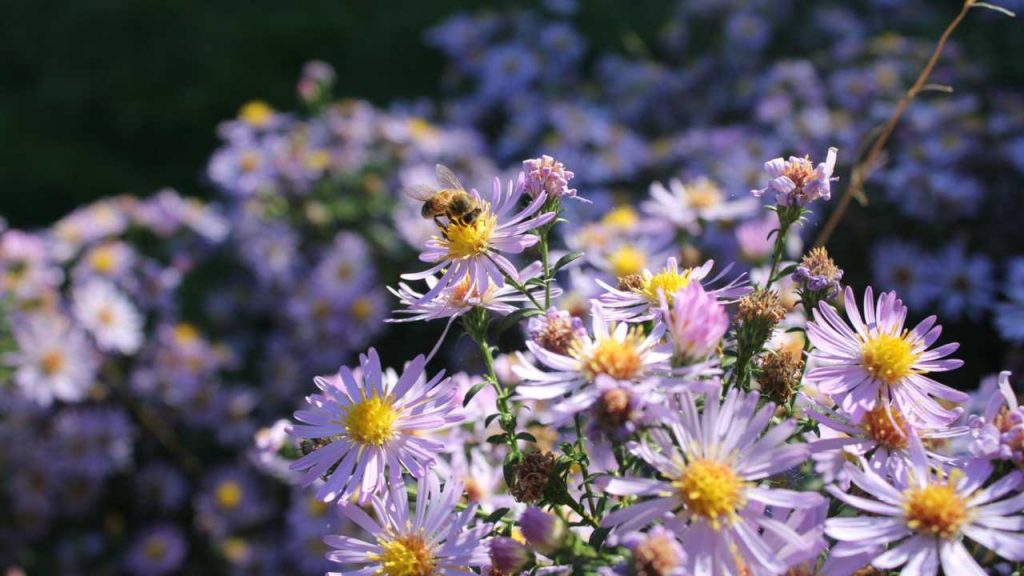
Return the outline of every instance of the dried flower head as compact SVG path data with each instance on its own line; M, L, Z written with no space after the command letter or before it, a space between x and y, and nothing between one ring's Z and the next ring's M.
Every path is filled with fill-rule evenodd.
M539 501L542 497L550 479L555 463L555 457L551 452L538 452L526 453L520 463L516 465L514 471L513 484L510 488L510 492L517 502L529 504Z
M779 323L785 315L785 309L777 292L773 291L758 290L745 296L739 300L738 320L743 323L764 322L773 326Z
M823 247L816 247L803 257L801 262L792 276L793 280L805 286L807 290L814 292L824 292L824 297L833 298L840 290L840 282L843 276L843 270L839 268L828 254L827 250Z
M799 388L804 366L804 361L799 352L783 348L775 352L765 355L761 361L761 374L759 380L762 394L779 405L787 404Z

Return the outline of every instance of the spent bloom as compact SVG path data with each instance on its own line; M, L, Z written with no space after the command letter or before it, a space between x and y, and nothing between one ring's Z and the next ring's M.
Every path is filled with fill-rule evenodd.
M554 353L566 355L574 343L587 337L587 332L580 318L572 315L567 311L551 307L542 315L530 317L527 326L527 331L531 340L544 349Z
M919 440L911 436L911 467L905 474L895 476L892 482L870 470L851 470L852 481L862 492L863 496L853 495L831 485L828 490L835 499L870 515L832 518L826 522L826 534L840 542L831 552L835 558L872 550L872 566L886 571L905 565L903 572L931 576L938 574L940 564L945 574L985 574L965 545L965 538L978 543L1007 560L1018 562L1024 560L1024 516L1019 515L1024 506L1024 496L1018 491L1024 476L1018 469L984 487L993 470L988 460L976 459L949 472L931 469Z
M776 406L769 402L758 408L759 396L756 392L747 394L732 388L720 404L716 393L706 395L703 412L699 414L693 395L682 393L677 419L669 422L669 431L657 429L650 432L651 442L632 443L629 450L655 469L661 477L606 477L604 491L619 496L648 497L606 516L601 524L627 533L653 523L661 523L675 531L681 541L690 543L687 567L691 572L715 574L775 574L785 572L789 565L768 552L767 538L782 537L784 545L811 551L814 544L812 535L785 529L780 521L762 514L763 506L770 506L777 510L809 508L821 505L823 499L819 494L768 487L759 483L770 476L791 469L808 457L807 445L785 443L797 426L789 419L774 427L768 427Z
M68 318L56 313L39 313L15 323L12 330L17 350L6 354L5 359L7 364L15 368L14 381L24 396L43 406L49 406L54 399L69 402L82 400L93 383L97 364L97 358L84 332L73 325Z
M424 434L461 420L461 414L456 413L455 388L441 373L427 380L424 372L425 358L421 354L408 364L399 378L384 372L377 352L371 348L366 355L360 355L361 378L343 366L336 377L318 377L314 381L322 393L306 397L310 408L295 412L295 419L302 423L294 425L291 432L297 438L309 440L315 449L291 465L292 469L306 472L301 482L308 485L329 473L325 483L318 488L317 496L325 500L344 499L358 492L361 502L367 502L371 495L384 491L388 480L395 483L400 481L403 468L418 479L427 473L442 445Z
M816 247L804 256L792 276L794 281L806 287L810 292L822 292L828 298L836 297L841 289L840 282L843 276L843 270L836 266L824 247Z
M543 194L549 199L567 197L584 200L577 196L577 190L569 187L569 181L574 178L574 172L565 169L562 163L547 155L543 155L539 158L524 160L522 170L525 177L523 182L524 190L531 198L536 198Z
M472 286L481 293L486 293L492 284L503 287L507 276L519 282L519 273L514 264L503 254L517 254L538 243L538 237L528 232L553 220L556 213L550 212L537 215L546 200L546 195L540 195L516 213L523 193L523 175L517 183L510 182L504 190L499 179L495 178L490 196L484 199L476 190L469 191L481 213L474 218L451 221L429 240L420 256L420 260L434 265L423 272L402 275L406 280L421 280L444 270L438 282L423 295L421 301L430 301L443 291L467 278Z
M376 518L372 518L357 505L347 502L340 504L341 513L366 532L366 539L343 535L326 536L325 541L333 550L328 553L328 560L350 567L345 572L329 572L329 576L348 574L391 576L462 575L469 573L469 568L488 567L490 563L487 535L491 526L481 525L469 528L476 511L476 503L459 512L455 509L463 494L463 484L457 481L448 481L442 489L435 474L428 474L418 481L415 509L410 511L407 489L403 483L392 485L386 494L374 494L372 502Z
M946 358L959 347L955 342L929 350L942 332L934 316L928 317L911 329L904 329L907 309L894 292L881 293L876 302L871 287L865 291L863 318L858 309L852 289L848 287L845 293L845 303L849 324L843 321L833 307L826 303L819 304L813 321L808 323L807 332L814 349L810 357L815 366L806 375L807 380L815 384L822 393L832 396L854 422L859 422L883 400L888 401L907 418L920 425L938 428L949 424L959 416L959 411L945 408L936 398L955 403L966 402L968 395L932 380L927 373L956 369L964 363L960 360Z
M129 299L111 284L103 280L95 279L73 289L73 308L74 316L93 337L101 350L132 354L141 347L143 339L143 318Z
M832 176L835 167L837 148L829 148L825 162L820 163L815 167L809 157L800 158L791 156L787 161L780 157L765 163L764 168L770 178L766 187L750 191L756 197L760 197L768 191L774 192L778 206L796 206L803 207L820 198L827 201L830 197L831 182L837 179Z

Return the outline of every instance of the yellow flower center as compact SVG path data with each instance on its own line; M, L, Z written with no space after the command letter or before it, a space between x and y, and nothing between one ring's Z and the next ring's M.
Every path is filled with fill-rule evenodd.
M637 225L639 218L635 210L630 206L620 206L613 209L606 214L602 220L602 224L608 227L624 230L629 230L633 228Z
M646 262L646 256L641 250L629 245L623 245L614 252L608 259L612 273L619 278L641 273L644 269Z
M353 302L351 306L351 312L353 317L358 321L364 321L370 318L375 310L371 299L367 297L358 297Z
M262 127L268 124L273 117L274 111L266 102L259 100L254 100L243 105L239 112L239 118L248 124L257 127Z
M632 380L642 372L643 366L643 360L638 349L643 337L639 327L632 327L623 342L611 337L603 338L589 351L583 350L580 341L575 341L571 346L571 352L573 356L582 360L582 371L591 382L599 375L606 375L618 380Z
M199 336L197 329L192 324L186 323L178 323L174 329L174 336L177 341L181 343L188 343L195 342Z
M241 504L243 496L243 491L241 486L235 481L226 481L218 485L215 494L216 503L221 509L230 510L237 508Z
M388 576L431 576L434 572L435 564L433 555L422 537L417 535L404 535L392 540L382 540L378 542L383 551L379 554L373 554L369 555L370 560L380 562L381 568L377 573Z
M323 170L330 166L331 156L326 150L317 150L307 154L305 161L306 165L310 168L318 170Z
M110 273L113 270L116 263L116 257L113 249L109 247L105 246L95 249L90 256L90 262L94 270L102 274Z
M660 298L659 294L664 293L666 299L669 304L673 302L674 295L678 290L685 287L690 283L690 268L681 272L666 269L654 275L644 274L644 281L640 293L653 303L660 303Z
M918 357L913 351L911 344L904 337L886 334L871 337L870 339L861 345L862 364L866 371L874 378L888 385L893 385L909 375Z
M907 526L920 533L934 535L946 539L953 537L967 518L967 503L956 493L955 488L948 483L935 483L922 488L910 489L904 492L903 508Z
M496 217L490 212L488 204L481 204L482 213L471 223L465 223L461 221L450 222L446 230L446 238L442 239L442 243L448 250L449 258L454 259L462 259L481 255L487 252L490 245L490 241L496 227Z
M706 519L715 530L720 529L722 520L731 521L737 517L737 509L746 501L743 493L744 484L729 465L722 462L705 459L698 459L689 463L680 478L672 483L678 490L688 510Z
M438 130L430 122L423 118L419 117L413 117L409 119L408 124L409 133L414 137L419 138L427 138L432 137L437 134Z
M373 396L361 401L350 408L345 418L344 423L348 435L355 441L361 444L379 446L384 444L391 436L393 432L393 426L399 415L392 405L389 399Z
M881 446L892 449L902 449L907 446L906 421L902 414L895 407L879 404L865 415L861 425L869 437L878 442Z
M115 323L116 318L115 314L111 308L106 307L101 309L97 312L97 319L100 324L104 326L110 326Z
M326 503L317 498L309 498L307 501L307 512L311 517L320 518L325 517L329 509Z
M712 182L706 178L701 178L688 185L689 200L692 206L698 210L711 208L720 205L723 199L723 195L719 188Z
M239 166L242 171L249 174L259 168L261 158L258 153L254 151L248 151L243 153L239 157Z
M65 364L64 356L60 350L49 350L42 355L40 359L40 367L43 373L47 376L52 376L60 372L63 368Z
M147 540L144 547L144 552L146 556L152 559L157 559L161 558L166 554L167 548L164 542L158 538L154 537Z

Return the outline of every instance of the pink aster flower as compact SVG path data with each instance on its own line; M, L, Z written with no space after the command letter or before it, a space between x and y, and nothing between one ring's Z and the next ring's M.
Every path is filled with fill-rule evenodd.
M728 273L732 266L727 266L713 278L708 279L714 264L711 259L701 266L680 270L676 258L668 258L664 269L654 274L645 269L640 273L618 278L618 287L613 287L599 279L595 281L607 291L597 299L607 311L607 319L634 322L642 322L655 317L663 296L671 306L676 292L693 282L698 283L707 290L709 294L719 299L730 299L744 294L748 289L742 275L717 288L711 288Z
M670 420L667 428L650 431L651 442L631 443L629 449L657 471L659 477L605 477L603 490L612 495L643 497L638 502L609 514L601 524L626 533L657 522L675 531L690 553L687 560L690 573L725 575L783 573L790 567L786 562L806 558L796 550L814 551L817 537L813 530L802 535L780 520L787 510L820 507L825 500L818 494L769 487L762 482L770 476L794 468L808 457L807 445L785 443L797 426L791 419L769 428L776 406L767 402L758 410L759 394L741 392L733 388L719 405L717 393L705 395L703 413L699 415L693 394L682 393L677 420ZM770 516L763 513L766 506L775 510ZM775 552L784 548L790 551L784 556Z
M666 323L676 356L687 362L701 362L715 351L729 327L729 317L724 307L715 296L708 294L698 282L691 282L671 295L661 294L660 312L662 320Z
M1024 465L1024 408L1018 402L1017 397L1009 382L1010 371L1002 371L998 376L998 393L991 395L989 401L981 415L971 415L968 422L973 440L969 448L973 455L988 459L1002 459Z
M469 192L481 211L472 222L456 221L448 223L440 233L429 240L419 260L435 265L423 272L402 275L406 280L421 280L442 272L440 279L421 298L422 302L430 301L443 291L469 278L470 284L481 293L486 293L492 284L504 287L506 275L518 282L519 274L515 266L504 254L518 254L537 243L539 237L528 232L551 221L556 215L552 212L536 215L546 200L546 194L540 194L517 212L523 193L523 177L521 173L518 183L509 182L504 191L499 179L495 178L490 196L484 199L475 189Z
M561 338L553 336L548 340L532 339L527 341L527 347L539 363L551 371L542 370L524 360L512 369L522 380L516 387L517 395L529 399L551 399L577 390L601 377L624 381L637 381L668 369L669 353L659 344L665 331L665 324L658 323L649 334L645 334L642 327L623 323L608 323L602 308L596 304L592 311L592 324L593 336L576 337L571 324L565 323L566 336Z
M875 552L871 565L887 571L904 565L903 574L935 576L941 567L946 575L986 575L965 545L964 538L973 540L1005 559L1016 562L1024 561L1024 516L1019 514L1024 507L1024 495L1019 490L1024 474L1016 470L985 486L992 473L991 463L981 459L972 460L965 467L946 473L931 470L919 440L913 436L911 440L912 465L905 475L899 476L892 482L869 470L852 470L853 483L863 490L864 496L855 496L832 486L827 489L837 500L871 515L831 518L826 523L826 534L841 542L832 549L832 555L842 557L870 551Z
M342 367L336 377L318 377L313 380L323 393L306 397L311 409L297 411L294 418L303 423L294 425L290 433L297 438L309 440L313 450L292 464L291 469L306 472L300 481L307 485L326 475L326 482L318 489L317 497L327 501L346 498L358 491L360 502L367 502L372 494L383 492L387 481L400 482L403 468L416 478L426 475L443 445L425 436L441 427L462 421L463 415L456 412L456 388L440 373L428 380L424 374L425 358L421 354L408 364L399 378L383 372L377 352L371 348L366 355L359 356L362 372L360 379L347 367Z
M756 197L761 197L765 192L775 192L777 204L781 206L805 206L817 199L829 200L831 182L838 179L832 176L836 164L837 149L833 147L828 150L826 160L815 167L809 157L801 158L791 156L787 161L780 157L765 163L764 168L771 179L765 188L752 190L751 193Z
M375 519L358 506L348 502L340 504L341 513L367 533L364 538L342 535L327 536L324 540L333 549L326 557L349 568L341 572L330 572L327 576L416 575L463 575L473 573L469 568L486 568L490 566L488 535L492 527L484 524L469 528L476 512L476 504L471 504L460 512L455 509L463 494L463 484L457 481L448 481L442 489L436 476L430 473L419 480L415 509L411 510L406 486L401 483L391 485L386 495L373 495L372 502Z
M966 402L968 395L932 380L925 374L958 368L964 362L954 359L944 359L959 347L955 342L930 350L942 331L933 315L908 330L904 328L908 310L894 292L881 293L876 302L871 287L865 291L863 319L858 310L852 289L847 287L845 294L846 313L849 319L849 326L828 303L821 303L816 310L815 320L807 324L808 337L814 347L808 363L817 366L807 372L806 379L815 384L822 393L832 396L854 423L858 423L883 400L889 402L907 418L922 426L940 428L954 421L959 415L959 411L945 408L935 398L957 403Z

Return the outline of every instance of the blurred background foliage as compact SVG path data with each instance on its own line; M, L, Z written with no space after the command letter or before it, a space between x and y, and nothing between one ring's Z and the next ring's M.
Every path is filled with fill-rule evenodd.
M209 153L217 146L216 123L234 115L241 103L259 97L282 109L294 108L294 82L303 63L316 57L332 64L338 71L340 95L364 98L380 105L399 98L437 97L445 59L422 41L423 32L455 11L478 8L482 3L465 0L432 0L428 2L308 0L288 4L273 0L150 0L142 3L113 0L6 0L0 4L0 151L1 211L13 226L44 226L79 205L101 197L124 193L146 195L167 185L190 195L210 196L211 190L200 183ZM672 10L673 2L620 2L613 0L582 1L577 19L592 48L641 52ZM985 82L1014 85L1024 80L1024 38L1016 21L976 13L956 34L973 59L981 59L991 72ZM953 16L959 1L934 1L934 10ZM940 30L900 30L934 37ZM808 28L795 20L794 33ZM921 22L928 27L937 19L926 18Z

